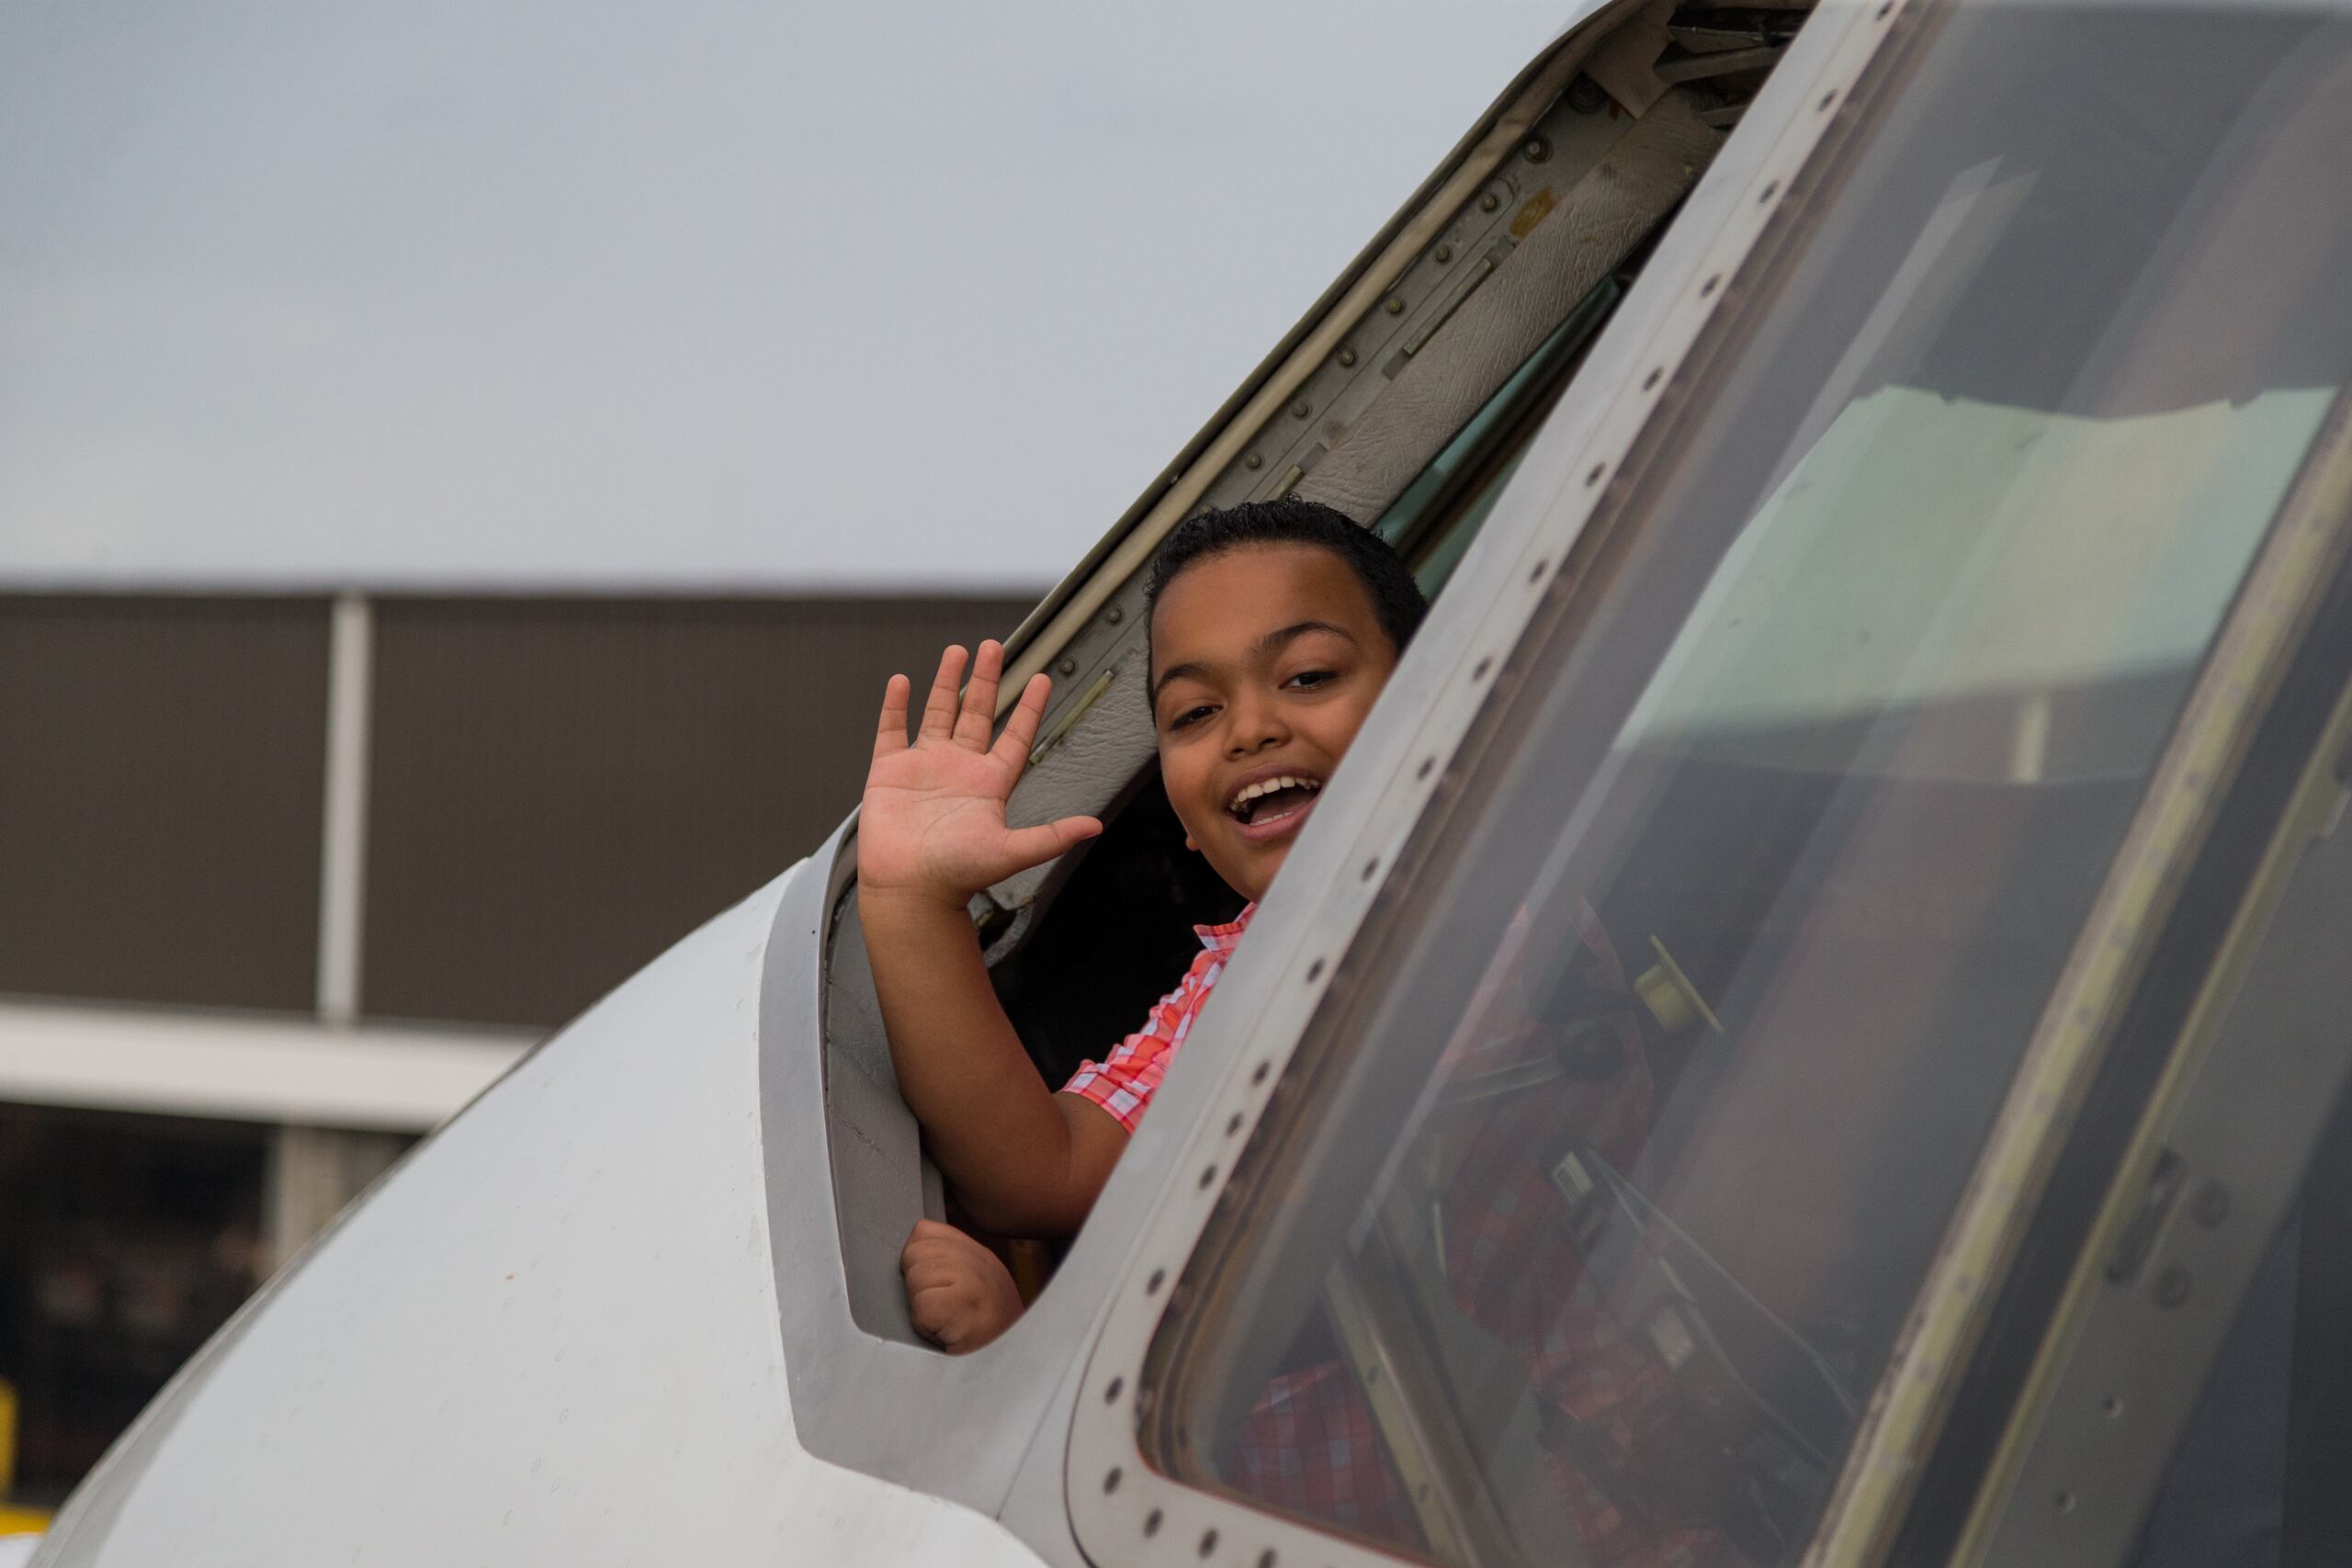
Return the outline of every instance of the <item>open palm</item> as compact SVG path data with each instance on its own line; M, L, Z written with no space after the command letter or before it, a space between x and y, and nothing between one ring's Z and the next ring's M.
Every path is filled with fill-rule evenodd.
M961 646L944 650L914 740L906 739L910 682L895 674L887 686L859 820L859 879L866 896L908 894L960 905L982 888L1055 856L1101 831L1099 820L1083 816L1017 829L1006 824L1006 804L1023 772L1050 691L1049 678L1034 676L992 746L989 738L1002 663L1002 647L992 641L981 643L967 687L957 696L967 656Z

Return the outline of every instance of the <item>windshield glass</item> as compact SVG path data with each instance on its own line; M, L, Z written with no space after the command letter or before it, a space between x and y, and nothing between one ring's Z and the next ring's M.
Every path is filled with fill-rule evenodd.
M1173 1473L1302 1518L1446 1562L1781 1563L1802 1551L2013 1071L2211 641L2352 363L2351 23L2287 11L2108 6L1955 8L1928 21L1884 103L1771 275L1736 306L1724 358L1645 482L1521 657L1400 907L1351 961L1260 1145L1158 1351L1169 1384L1145 1440Z

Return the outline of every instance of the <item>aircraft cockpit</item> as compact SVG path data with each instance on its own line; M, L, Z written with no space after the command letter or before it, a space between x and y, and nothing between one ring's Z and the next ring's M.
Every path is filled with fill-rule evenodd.
M1340 296L1310 361L1293 345L1279 391L1209 427L1221 439L1193 462L1210 467L1183 512L1294 492L1339 506L1396 544L1430 593L1442 590L1550 412L1640 273L1655 241L1768 79L1807 14L1801 6L1613 6L1566 39L1506 95L1469 170L1428 189L1374 249L1410 257L1351 320ZM1134 583L1093 604L1065 584L1037 621L1089 611L1083 639L1051 664L1059 694L1015 807L1035 817L1082 809L1103 816L1109 831L1066 863L993 890L976 911L1000 994L1047 1081L1057 1083L1131 1026L1197 949L1191 926L1229 918L1239 903L1192 853L1159 791L1140 682L1142 639ZM831 925L841 984L831 1049L856 1072L835 1075L836 1174L845 1192L885 1179L899 1195L870 1232L854 1198L842 1219L865 1235L849 1262L861 1322L903 1333L889 1227L905 1210L908 1158L864 985L855 924L844 901ZM1051 1270L1049 1251L1023 1245L1013 1255L1031 1289ZM950 1195L931 1191L930 1209L944 1213Z
M1411 897L1294 1062L1297 1129L1257 1163L1220 1231L1250 1238L1202 1273L1190 1320L1165 1332L1143 1450L1175 1476L1445 1562L1521 1562L1573 1540L1595 1561L1792 1562L1810 1537L1993 1128L2278 513L2327 434L2352 353L2352 309L2308 280L2352 268L2352 221L2300 209L2292 194L2347 137L2341 46L2290 22L1993 8L1939 31L1876 142L1845 168L1716 373L1721 400L1684 414L1683 447L1608 540L1579 543L1590 605L1567 609L1481 720L1479 761L1409 879ZM1430 522L1396 525L1442 575L1490 502L1475 491ZM1532 386L1630 277L1585 291L1521 374ZM2123 114L2162 57L2159 119ZM1377 1456L1299 1465L1335 1432Z
M1734 6L1615 0L1577 19L1013 637L1003 694L1055 677L1011 819L1104 817L1102 838L971 901L995 987L1049 1084L1125 1032L1233 901L1187 852L1154 781L1140 573L1159 538L1201 508L1298 493L1395 541L1435 599L1084 1224L1064 1248L1026 1247L1028 1314L972 1355L946 1357L913 1334L898 1264L912 1226L954 1212L894 1082L856 919L856 826L603 1003L455 1122L205 1352L69 1509L44 1567L151 1561L198 1516L237 1562L325 1561L363 1517L386 1562L456 1559L367 1490L432 1462L466 1551L497 1561L526 1533L568 1561L688 1561L1625 1568L2322 1562L2352 1534L2352 970L2340 957L2352 907L2352 13L2334 0L1890 0ZM632 1508L619 1453L693 1505ZM266 1429L271 1496L230 1472ZM374 1427L321 1393L334 1358Z

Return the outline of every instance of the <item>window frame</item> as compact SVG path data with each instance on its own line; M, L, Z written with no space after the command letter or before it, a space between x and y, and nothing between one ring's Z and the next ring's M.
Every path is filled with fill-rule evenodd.
M2184 893L2148 945L2201 943L2210 956L2177 984L2176 1027L2158 1035L2152 1059L2132 1070L2128 1041L2164 1004L2149 993L2120 998L2100 1077L2052 1183L2096 1184L2096 1207L2078 1235L2066 1232L2062 1214L2036 1215L2025 1243L2064 1264L2053 1303L2018 1314L2011 1382L1997 1365L1979 1367L1969 1388L1995 1440L1974 1466L1944 1459L1927 1483L1966 1506L1941 1553L1956 1564L2015 1561L2128 1562L2173 1451L2281 1221L2292 1207L2352 1071L2352 1038L2331 1038L2315 1049L2294 1028L2306 999L2272 972L2314 937L2290 930L2285 953L2268 947L2312 859L2352 856L2344 760L2352 728L2352 388L2338 394L2278 514L2262 558L2271 581L2248 580L2233 615L2233 629L2276 643L2267 673L2225 663L2220 647L2199 684L2207 711L2185 716L2173 750L2193 759L2234 744L2246 758L2213 805L2205 845L2183 832L2174 878ZM2246 1106L2261 1106L2262 1136L2249 1139ZM2167 1156L2179 1171L2176 1186L2158 1175ZM2109 1267L2127 1256L2136 1260L2120 1280ZM2011 1297L2028 1295L2022 1266ZM2221 1208L2199 1210L2217 1187ZM2102 1145L2123 1146L2102 1166Z
M1197 1031L1044 1296L1001 1338L967 1356L948 1358L898 1328L897 1241L876 1252L876 1238L910 1225L937 1190L910 1114L897 1101L876 1019L844 1052L834 1027L873 1001L854 973L837 986L833 963L855 946L855 814L790 879L775 917L762 987L760 1094L767 1220L786 1372L798 1440L814 1457L992 1513L1023 1514L1031 1545L1066 1554L1062 1449L1078 1372L1134 1258L1134 1241L1166 1192L1184 1129L1201 1123L1212 1070L1232 1048ZM1369 315L1407 334L1442 321L1467 290L1424 264L1455 215L1487 187L1510 191L1506 165L1560 106L1589 47L1639 9L1642 0L1571 0L1563 32L1522 73L1363 254L1077 570L1006 641L1012 670L1051 668L1057 682L1030 767L1010 806L1016 821L1099 809L1127 787L1154 748L1144 705L1098 700L1139 680L1145 628L1136 557L1199 498L1237 500L1219 489L1263 429L1291 429L1294 389L1334 362L1333 344ZM1001 883L975 906L991 962L1022 942L1067 869L1050 865ZM1399 680L1367 729L1407 742L1422 718L1425 697ZM1471 627L1487 616L1496 592L1473 586L1445 597ZM858 1123L842 1126L831 1090L845 1072L860 1075ZM1270 464L1251 472L1254 497L1281 480ZM1511 596L1504 619L1522 620L1537 594ZM1708 186L1702 180L1668 229L1679 229ZM860 1144L854 1179L844 1179L843 1141ZM1755 141L1731 138L1715 164ZM1770 122L1770 110L1750 107L1743 124ZM854 1225L863 1252L854 1260L845 1241ZM1594 375L1598 342L1576 375Z
M2251 759L2222 817L2245 820L2241 836L2219 829L2202 873L2254 863L2179 1024L2149 1068L2145 1096L2116 1095L2138 1117L2052 1310L2025 1325L2033 1354L2017 1393L1987 1396L1984 1412L1999 1419L1999 1440L1978 1475L1951 1474L1955 1489L1974 1492L1948 1555L1954 1564L2029 1561L2127 1564L2172 1454L2280 1224L2291 1209L2352 1071L2352 1040L2310 1027L2310 984L2275 988L2277 966L2312 965L2318 931L2279 927L2306 861L2335 861L2324 873L2342 887L2352 833L2340 818L2352 789L2337 772L2352 731L2352 689L2344 662L2345 582L2340 561L2329 571L2334 634L2312 637L2306 689L2283 693L2253 742L2300 755L2291 769ZM2334 471L2338 544L2352 509L2352 400L2339 400L2317 460ZM2284 951L2268 945L2284 930Z
M1799 177L1824 142L1853 131L1849 99L1925 0L1885 0L1878 6L1824 0L1664 236L1636 287L1596 343L1415 643L1343 767L1351 787L1317 813L1193 1035L1194 1045L1161 1090L1191 1113L1177 1157L1161 1168L1201 1176L1164 1183L1135 1240L1075 1397L1064 1475L1067 1507L1080 1547L1095 1562L1393 1563L1394 1555L1172 1479L1154 1469L1137 1440L1150 1390L1146 1362L1165 1318L1183 1305L1181 1280L1231 1184L1231 1156L1280 1100L1293 1055L1326 999L1335 967L1389 887L1396 856L1444 785L1496 677L1552 592L1571 586L1561 570L1596 512L1623 498L1618 475L1662 413L1686 400L1721 305L1740 294L1737 275L1805 192Z

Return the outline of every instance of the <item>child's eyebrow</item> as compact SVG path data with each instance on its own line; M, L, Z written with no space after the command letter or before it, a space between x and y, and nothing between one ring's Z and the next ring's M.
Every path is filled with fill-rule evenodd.
M1159 673L1151 687L1151 697L1154 704L1170 682L1178 679L1187 677L1205 679L1206 672L1204 666L1196 662L1186 662L1169 667Z
M1358 639L1344 626L1323 620L1306 620L1271 632L1260 638L1251 650L1252 656L1263 656L1278 650L1301 636L1315 632L1330 633L1354 644ZM1207 679L1206 667L1196 661L1189 661L1170 666L1158 673L1151 687L1150 697L1155 705L1168 684L1176 679L1187 677Z
M1261 655L1275 651L1302 636L1319 631L1336 635L1353 644L1357 639L1346 628L1336 624L1319 620L1307 620L1292 625L1268 634L1260 639L1253 651Z

